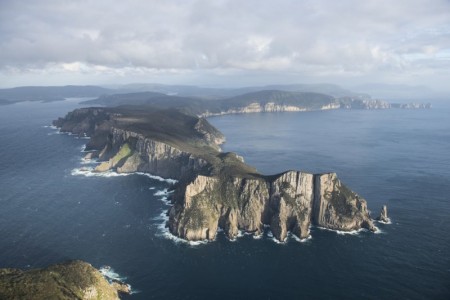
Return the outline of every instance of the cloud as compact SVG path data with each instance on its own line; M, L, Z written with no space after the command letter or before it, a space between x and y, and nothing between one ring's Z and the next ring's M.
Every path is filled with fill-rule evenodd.
M255 74L255 71L292 74L300 78L310 77L320 79L368 77L377 80L389 80L415 74L448 73L448 61L450 50L450 1L401 0L397 1L374 0L362 1L302 1L288 0L266 1L249 0L245 1L111 1L31 1L0 1L0 71L18 77L20 73L55 71L81 74L124 74L159 73L176 74L190 72L223 74L224 70L233 70L233 74Z

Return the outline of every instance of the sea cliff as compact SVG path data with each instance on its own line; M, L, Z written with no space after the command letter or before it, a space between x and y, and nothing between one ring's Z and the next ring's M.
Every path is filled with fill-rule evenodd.
M204 119L187 115L175 110L159 110L147 107L92 108L76 110L53 123L63 131L91 138L86 148L93 151L89 156L98 158L102 163L95 168L97 172L112 170L120 173L145 172L164 177L178 179L172 199L173 206L169 210L169 220L167 225L171 233L187 240L214 240L220 227L230 239L236 238L240 231L261 235L265 226L270 226L275 238L281 241L285 240L289 232L302 239L309 237L309 229L311 225L337 230L348 231L364 228L372 231L376 230L370 217L366 201L348 188L340 181L335 173L313 174L295 171L288 171L280 174L267 176L259 173L252 167L244 163L243 158L233 153L221 153L219 146L225 140L223 135Z
M337 230L348 231L364 228L375 232L375 228L368 212L366 201L350 190L340 182L335 173L323 174L311 174L295 171L289 171L278 175L251 178L239 177L233 177L223 178L219 177L197 176L174 201L174 205L169 212L169 228L172 233L188 240L213 240L219 228L223 229L226 235L231 239L235 239L241 231L258 235L262 234L264 226L270 226L273 236L283 242L289 232L302 239L309 237L309 229L311 225Z

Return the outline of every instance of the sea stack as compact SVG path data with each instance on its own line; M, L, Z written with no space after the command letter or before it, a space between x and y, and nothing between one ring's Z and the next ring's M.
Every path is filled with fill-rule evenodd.
M383 223L389 223L390 221L390 220L387 213L387 206L385 205L383 205L380 215L377 219L379 221Z

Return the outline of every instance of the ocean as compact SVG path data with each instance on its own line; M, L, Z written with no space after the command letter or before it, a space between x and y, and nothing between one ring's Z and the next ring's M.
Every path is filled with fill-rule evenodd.
M221 232L214 242L192 245L171 237L163 227L171 182L143 174L119 175L111 172L97 177L85 169L94 166L82 160L85 140L61 133L50 126L51 121L80 106L78 98L60 102L42 103L27 102L0 107L0 267L37 268L70 259L83 259L96 267L111 266L110 275L121 278L131 285L134 293L125 299L450 299L450 105L440 103L429 110L338 110L313 112L234 115L209 118L210 122L225 134L228 139L222 150L236 152L265 175L292 169L313 172L336 172L343 182L366 199L373 218L378 215L383 204L387 204L392 224L376 224L381 231L377 234L366 232L344 234L312 227L312 238L302 243L291 237L284 245L274 241L268 230L260 240L246 234L231 242Z

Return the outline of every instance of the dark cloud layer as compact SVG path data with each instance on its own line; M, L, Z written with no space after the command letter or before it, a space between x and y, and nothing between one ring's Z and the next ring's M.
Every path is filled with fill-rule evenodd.
M229 84L281 82L336 81L349 84L365 81L428 84L443 89L450 74L450 2L437 0L359 1L255 1L47 1L16 1L0 0L0 78L6 85L51 84L54 79L87 83L97 83L117 81L195 81L199 84L217 83L225 79Z

